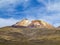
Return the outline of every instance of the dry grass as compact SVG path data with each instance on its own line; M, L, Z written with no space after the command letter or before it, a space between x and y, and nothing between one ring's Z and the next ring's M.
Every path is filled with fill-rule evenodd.
M30 29L32 28L19 28L7 27L3 27L5 28L0 28L0 45L60 45L60 30L58 29L46 29L34 28Z

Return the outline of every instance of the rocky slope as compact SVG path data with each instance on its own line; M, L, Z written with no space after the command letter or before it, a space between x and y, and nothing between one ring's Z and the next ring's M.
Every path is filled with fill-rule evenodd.
M53 26L49 24L48 23L41 20L33 20L29 26L29 27L38 28L53 28Z
M17 24L12 25L15 26L25 26L25 27L29 25L30 23L28 19L25 19L21 21L16 23Z
M57 45L57 44L60 45L60 30L56 29L49 29L43 28L45 29L35 28L21 28L7 27L2 27L4 28L0 28L0 45L3 45L1 44L6 45L54 45L52 44Z
M56 27L59 28L60 28L60 26Z
M21 21L16 23L16 24L12 26L14 27L23 27L34 28L54 28L54 27L46 22L45 22L41 20L36 20L30 21L27 19L25 19Z
M43 21L39 20L34 20L30 22L29 20L25 19L11 26L7 26L7 27L0 28L0 45L60 45L60 29L55 28L49 24ZM20 28L15 28L18 27Z

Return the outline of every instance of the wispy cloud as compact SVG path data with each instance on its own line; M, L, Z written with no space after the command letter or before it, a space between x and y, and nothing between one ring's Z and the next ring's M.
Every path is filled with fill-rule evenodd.
M53 24L55 27L56 25L59 26L60 25L60 6L59 6L60 5L60 0L0 0L0 18L2 18L1 20L2 20L2 19L7 21L7 22L9 22L9 23L6 23L6 25L8 25L14 23L15 21L11 23L11 22L9 22L8 20L10 20L10 18L13 18L13 19L11 19L12 20L14 19L15 20L15 19L23 19L23 18L27 18L31 20L33 19L41 19L47 21L48 23ZM2 26L4 24L5 25L5 23L3 21L1 21L0 25ZM7 18L8 17L9 19L3 19L3 18ZM3 23L2 22L3 22Z
M59 2L55 1L52 3L51 4L51 0L47 6L48 11L60 11L60 5L59 7L60 4L60 0Z
M6 19L0 18L0 27L9 26L10 26L16 23L18 20L12 18L8 19Z

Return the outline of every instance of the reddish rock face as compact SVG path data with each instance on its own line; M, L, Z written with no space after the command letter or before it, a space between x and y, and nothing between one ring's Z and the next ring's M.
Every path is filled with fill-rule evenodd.
M39 20L34 20L30 23L29 27L40 28L53 28L53 26L43 21Z

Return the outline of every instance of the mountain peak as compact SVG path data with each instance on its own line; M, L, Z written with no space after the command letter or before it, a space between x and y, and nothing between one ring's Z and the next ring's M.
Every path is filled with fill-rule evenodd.
M30 27L41 28L52 28L53 26L44 21L40 20L33 20L29 26Z
M31 21L27 19L24 19L18 22L14 25L13 26L19 27L23 26L24 27L35 28L53 28L53 26L44 21L40 20L33 20Z
M24 19L18 22L14 25L12 26L28 26L30 22L28 19Z

